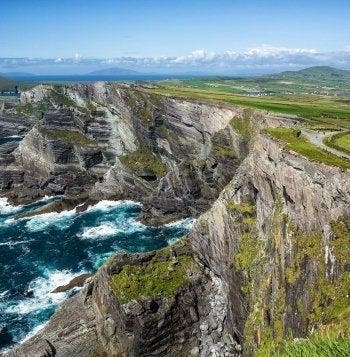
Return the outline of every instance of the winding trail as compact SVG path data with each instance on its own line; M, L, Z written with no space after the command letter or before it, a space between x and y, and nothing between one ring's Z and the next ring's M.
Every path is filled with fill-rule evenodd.
M333 135L339 133L339 131L326 132L311 130L306 129L302 129L302 134L311 142L317 146L327 151L332 153L337 156L340 157L346 158L350 160L350 155L336 149L329 147L323 143L323 139L326 137L332 136Z

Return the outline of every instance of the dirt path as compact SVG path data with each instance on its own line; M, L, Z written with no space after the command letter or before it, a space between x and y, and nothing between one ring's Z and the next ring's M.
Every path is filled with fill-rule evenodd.
M321 148L336 155L337 156L346 158L350 160L350 155L336 149L328 147L323 143L323 139L326 137L331 136L337 133L339 133L339 131L329 132L318 131L305 129L302 129L302 134L306 137L307 137L309 141Z

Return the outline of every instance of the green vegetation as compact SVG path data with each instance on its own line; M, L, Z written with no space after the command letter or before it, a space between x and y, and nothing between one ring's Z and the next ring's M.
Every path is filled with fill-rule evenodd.
M96 145L96 142L82 134L82 133L76 131L66 130L50 130L45 128L39 125L38 129L41 133L50 137L51 138L64 140L64 141L73 145L83 146L92 145Z
M232 145L232 140L230 136L223 130L221 130L213 134L212 139L212 150L213 154L219 157L226 158L224 157L233 159L237 158L237 156Z
M154 173L158 179L166 175L167 169L165 165L162 161L159 155L152 153L152 152L145 143L141 143L138 149L126 155L120 156L119 158L122 163L123 164L128 167L134 172L138 175L142 174L145 169L150 171Z
M331 339L326 337L318 337L320 338L304 339L300 339L293 341L284 342L282 345L272 356L279 357L300 357L304 356L311 357L345 357L349 356L350 346L350 338Z
M42 114L46 112L55 110L55 107L47 100L44 99L40 101L35 103L28 103L21 105L17 106L16 109L17 113L33 117L40 119Z
M52 89L49 94L51 98L54 102L60 106L69 107L76 107L76 103L65 94L61 93L58 89Z
M297 94L303 94L308 93L325 95L350 96L350 71L340 70L335 68L319 66L305 69L300 71L290 71L269 75L253 77L218 77L196 78L166 81L162 82L163 85L171 87L191 87L191 88L246 95L273 95L288 94L292 93Z
M345 153L350 154L350 131L346 131L348 132L341 132L331 136L325 137L323 141L325 143L324 144L337 150L342 151Z
M285 142L285 149L292 150L306 157L311 160L333 166L337 166L346 169L350 169L350 161L344 158L339 157L318 147L310 142L304 137L300 135L300 131L296 129L286 128L274 128L266 129L265 132L270 135Z
M350 221L341 217L337 220L331 222L333 236L330 242L330 247L336 263L337 275L327 279L325 257L325 250L320 233L315 232L308 234L299 230L293 225L289 223L293 251L293 257L286 270L286 280L292 287L304 280L303 286L307 286L310 301L309 306L302 302L298 303L298 313L301 317L305 330L305 334L309 334L316 325L317 329L305 339L289 340L283 341L279 345L274 343L270 355L276 356L341 356L348 356L350 349L350 302L349 298L350 286L350 273L347 269L350 255ZM313 281L306 282L307 277L301 273L307 264L313 266L316 271Z
M238 105L265 110L269 112L279 113L283 113L297 116L304 120L309 126L319 125L337 127L350 128L350 104L346 102L339 103L339 100L329 96L311 95L282 95L258 97L237 95L211 90L211 91L182 87L168 87L163 85L149 90L151 92L183 98L204 99L204 100L224 102L231 104Z
M327 249L324 245L323 234L317 231L307 233L297 228L283 212L282 200L278 200L272 215L270 224L266 227L268 240L259 239L255 226L255 208L248 203L237 204L227 198L226 203L227 211L231 214L235 227L235 234L240 236L237 249L233 255L233 268L243 276L242 292L247 314L244 331L245 349L247 355L262 356L290 357L305 356L347 356L350 342L350 274L348 270L350 253L350 220L342 217L330 223L332 233ZM301 288L307 291L296 303L296 312L294 316L299 322L299 334L306 337L302 339L294 339L292 331L287 329L286 324L290 317L290 294L295 290L299 292ZM329 267L325 261L326 249L333 253L336 275L329 276ZM290 252L286 252L286 247L292 247Z
M8 79L8 78L1 76L0 77L0 92L3 91L14 91L16 85L18 86L18 90L27 90L36 85L32 83L30 83L19 82L16 80Z
M241 203L237 204L235 203L231 200L226 200L226 207L229 212L237 212L244 215L253 215L255 212L255 207L249 203Z
M168 247L156 252L155 256L148 262L143 265L125 265L120 273L112 275L110 284L116 296L121 303L126 303L134 299L139 299L158 296L173 296L180 287L189 284L189 280L187 276L188 271L192 273L195 268L195 263L190 255L171 256L170 251L171 247Z

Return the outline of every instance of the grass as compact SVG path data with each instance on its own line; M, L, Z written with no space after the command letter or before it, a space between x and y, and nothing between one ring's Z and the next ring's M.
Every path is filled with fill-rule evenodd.
M54 89L53 88L50 92L50 96L53 100L56 103L61 106L68 107L75 107L77 106L75 102L66 95Z
M350 169L350 161L344 158L339 157L318 147L310 142L304 137L298 134L299 131L297 129L285 128L270 128L263 131L271 136L281 140L285 142L285 149L292 150L304 156L313 161L326 164L332 166L336 166L345 169Z
M350 131L346 132L341 132L331 136L327 137L325 137L323 141L325 145L326 145L333 148L348 154L350 154Z
M277 352L273 354L273 356L280 357L301 357L305 356L310 357L345 357L349 356L350 350L350 338L333 339L327 338L317 338L315 339L302 339L286 342L279 348Z
M192 271L194 267L193 259L187 254L176 257L172 257L163 253L169 251L169 246L165 249L158 251L151 261L142 265L125 265L120 273L111 276L110 286L118 299L123 304L135 299L137 300L149 297L164 296L173 296L179 288L189 283L187 276L187 272Z
M149 90L150 92L184 98L202 99L221 102L264 110L275 113L283 113L300 117L304 119L308 125L315 125L332 126L346 128L350 129L350 105L345 101L339 103L339 100L329 96L313 95L281 95L258 97L240 95L224 92L216 91L212 88L211 90L207 90L184 87L172 87L160 86Z
M128 167L137 174L142 174L145 169L149 170L155 174L158 179L166 175L167 169L161 160L160 156L151 152L151 151L145 143L140 143L140 147L136 150L126 155L120 156L119 158L122 163L123 164Z
M68 130L50 130L40 126L39 128L38 128L41 133L50 137L51 138L64 140L64 141L73 145L84 146L90 145L94 145L97 143L96 142L82 134L80 132Z
M46 100L42 100L42 101L35 103L27 103L16 107L16 110L18 114L22 114L40 119L42 114L46 112L55 110L55 109L50 102Z

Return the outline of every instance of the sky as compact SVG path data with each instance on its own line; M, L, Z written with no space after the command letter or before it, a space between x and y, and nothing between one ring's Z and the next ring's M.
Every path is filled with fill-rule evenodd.
M263 70L319 64L337 65L346 68L350 68L350 0L230 0L161 0L93 0L0 0L0 71L62 72L81 72L116 65L138 70L167 72L205 71L229 72L259 69Z

